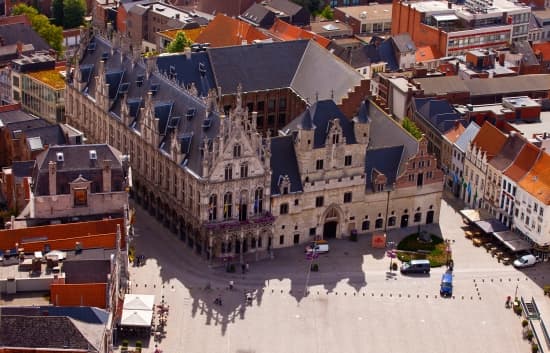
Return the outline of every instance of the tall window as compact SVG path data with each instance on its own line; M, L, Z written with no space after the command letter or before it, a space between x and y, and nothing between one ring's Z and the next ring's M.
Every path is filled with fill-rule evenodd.
M317 197L316 198L316 202L315 200L316 207L323 207L324 202L324 198L323 196L319 196Z
M240 167L240 176L241 178L245 178L248 177L248 164L246 163L242 163Z
M345 160L344 165L347 166L351 166L352 162L352 157L351 155L347 155L346 157L345 155Z
M322 159L318 160L316 162L316 169L318 170L322 170L323 168L323 164L324 164Z
M344 203L348 203L352 202L352 192L348 192L344 193Z
M254 201L254 206L253 211L254 209L254 214L258 214L262 212L263 208L263 188L259 188L255 190Z
M283 214L288 214L289 210L289 206L288 203L284 203L280 205L280 212L281 216Z
M232 165L227 165L225 168L225 174L224 176L226 181L228 180L232 180Z
M85 188L76 188L75 187L73 196L74 198L74 206L87 206L87 189Z
M235 144L233 148L233 157L238 158L241 156L241 145L239 144Z
M208 208L209 212L209 220L211 221L216 220L217 216L217 195L214 194L210 196L209 200L209 204Z
M223 216L224 219L228 219L232 217L232 195L229 191L228 193L224 194L224 209Z

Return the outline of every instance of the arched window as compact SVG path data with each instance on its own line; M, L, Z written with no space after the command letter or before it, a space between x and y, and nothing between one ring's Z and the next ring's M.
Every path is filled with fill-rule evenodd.
M226 192L228 193L224 194L224 208L223 217L224 219L228 219L232 217L232 195L230 192Z
M258 214L262 212L263 208L263 188L259 188L255 190L254 201L254 214Z
M212 221L217 219L217 196L218 195L212 194L209 199L209 204L208 208L209 212L209 220Z
M388 220L388 225L389 227L394 226L395 226L396 221L396 217L395 216L391 216Z
M378 218L375 223L375 228L378 229L382 228L383 226L383 220L382 218Z

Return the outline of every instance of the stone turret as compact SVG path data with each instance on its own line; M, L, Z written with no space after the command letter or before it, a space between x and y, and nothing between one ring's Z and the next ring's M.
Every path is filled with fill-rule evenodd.
M357 143L362 144L368 144L370 139L370 120L368 115L370 102L366 99L361 105L357 116L353 118L354 126L354 132Z

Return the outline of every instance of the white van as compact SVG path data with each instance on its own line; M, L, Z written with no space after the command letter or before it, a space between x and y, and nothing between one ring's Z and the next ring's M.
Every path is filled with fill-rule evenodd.
M329 250L329 245L327 241L323 240L319 240L311 243L307 246L306 245L305 252L307 253L311 253L315 251L317 253L327 253Z

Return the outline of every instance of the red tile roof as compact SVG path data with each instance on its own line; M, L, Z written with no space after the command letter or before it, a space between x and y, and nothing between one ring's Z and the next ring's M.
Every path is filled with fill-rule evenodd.
M451 143L455 143L465 130L465 128L461 123L457 121L454 127L445 133L444 135Z
M421 46L423 47L418 47L415 55L416 57L416 62L423 62L439 58L441 57L437 49L431 46Z
M532 167L538 158L540 154L540 149L531 143L526 143L523 147L519 154L518 154L513 162L508 168L504 170L503 174L511 179L515 182L518 182Z
M521 187L533 196L542 202L546 205L550 205L550 155L544 151L540 157L529 172L523 177L519 183L520 187Z
M487 157L487 161L489 161L500 151L507 139L506 135L489 122L485 122L472 142L472 144L476 146L486 153Z
M318 44L326 48L330 44L330 40L324 37L296 26L287 23L277 18L273 25L269 30L269 33L273 35L276 38L283 41L287 41L303 39L311 39L317 41Z
M535 54L539 54L538 53L542 54L542 61L550 61L550 42L546 42L533 44L533 50Z
M249 24L222 14L218 14L204 29L200 35L196 39L196 43L209 43L213 47L219 47L241 45L245 41L250 44L255 40L262 40L269 39L269 37L254 27Z

